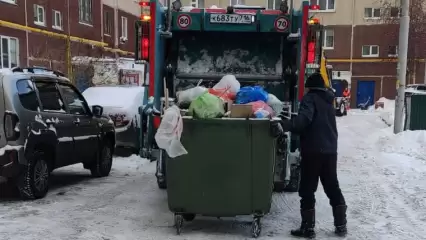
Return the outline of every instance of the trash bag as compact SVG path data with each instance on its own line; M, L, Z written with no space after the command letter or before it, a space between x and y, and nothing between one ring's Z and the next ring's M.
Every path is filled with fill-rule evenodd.
M262 101L255 101L257 102L248 103L252 105L252 109L253 115L257 118L270 118L275 116L275 113L273 109L266 103Z
M268 94L262 87L258 86L253 86L255 87L244 87L240 89L236 96L236 101L234 101L238 104L244 104L252 102L259 101L267 102L268 98Z
M209 91L208 92L213 95L220 97L221 99L225 101L234 100L236 95L237 94L233 93L226 89L222 90L218 90L211 88L207 90Z
M200 96L191 103L189 109L189 113L195 118L205 119L221 117L225 114L223 103L223 101L218 97L209 93L204 93L204 94Z
M176 94L178 101L178 103L189 103L193 101L200 96L208 91L207 88L201 86L197 86L186 90L177 92Z
M162 120L158 129L155 135L155 139L157 144L159 148L164 149L167 153L169 157L174 158L188 153L180 141L181 136L183 129L183 124L182 117L180 113L180 109L175 105L167 109L164 114Z
M267 103L274 111L277 114L279 114L282 110L284 106L284 103L278 99L275 95L271 94L268 94L268 98Z
M226 75L222 77L222 79L212 88L217 91L230 93L235 94L240 90L240 83L236 78L234 75Z

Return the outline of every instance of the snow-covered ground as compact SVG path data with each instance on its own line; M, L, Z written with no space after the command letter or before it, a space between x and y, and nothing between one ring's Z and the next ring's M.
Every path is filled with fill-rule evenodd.
M12 199L0 199L0 240L42 239L83 240L146 240L187 239L191 240L230 239L248 239L250 230L249 217L219 220L208 218L197 218L194 222L186 224L181 236L176 236L173 226L173 215L168 211L166 191L157 189L154 173L155 164L133 156L128 158L116 158L111 176L103 179L92 179L87 171L79 165L68 167L54 172L52 188L48 196L44 199L31 202L24 202ZM426 239L426 131L405 132L395 136L392 131L380 118L381 112L352 110L347 117L338 118L339 136L339 173L340 183L348 204L348 223L350 234L346 239L403 240ZM263 231L260 239L292 239L289 235L289 229L299 226L299 196L295 194L274 194L271 213L263 219ZM332 212L321 186L317 194L317 239L337 239L332 234Z

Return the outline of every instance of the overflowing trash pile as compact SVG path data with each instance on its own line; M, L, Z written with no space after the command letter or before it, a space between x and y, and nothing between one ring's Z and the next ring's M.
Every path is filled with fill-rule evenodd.
M182 118L187 116L196 119L231 118L262 118L266 119L275 117L280 113L284 105L275 95L269 94L260 86L251 86L241 87L241 85L234 75L226 75L212 88L206 88L202 86L198 86L182 91L176 93L177 103L166 109L159 127L155 136L155 139L159 148L164 149L171 159L188 153L181 143L180 140L183 129L183 122Z
M202 86L197 86L177 93L177 105L183 108L181 111L184 116L191 116L198 119L204 119L228 117L235 118L270 118L276 116L280 112L283 107L283 103L273 94L268 94L261 86L252 86L242 87L234 75L226 75L212 88L206 88ZM188 110L183 107L189 105Z

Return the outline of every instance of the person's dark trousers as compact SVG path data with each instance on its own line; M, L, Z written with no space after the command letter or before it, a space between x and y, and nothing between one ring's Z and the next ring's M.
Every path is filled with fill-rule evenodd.
M315 194L318 185L320 179L324 189L324 190L330 201L330 205L333 207L334 224L336 228L336 234L342 236L346 235L346 203L338 183L337 172L337 154L323 154L303 153L302 151L301 172L301 179L299 189L299 195L301 198L301 208L302 224L300 229L292 231L292 235L309 238L315 236L315 234L313 230L315 226Z

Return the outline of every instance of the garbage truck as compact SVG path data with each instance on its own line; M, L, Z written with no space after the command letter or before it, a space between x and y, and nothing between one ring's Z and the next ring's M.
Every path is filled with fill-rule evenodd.
M296 116L299 102L304 94L304 83L311 72L318 71L321 60L323 40L322 25L313 15L313 11L319 9L318 5L313 5L304 0L300 6L295 7L286 0L282 1L278 11L263 8L237 5L224 9L213 6L209 8L184 7L179 0L169 3L165 7L159 0L140 0L141 13L140 20L136 22L136 48L135 61L146 66L147 78L144 84L146 90L143 105L139 110L141 117L140 156L157 162L156 176L159 189L167 189L167 160L169 156L156 143L154 137L161 121L165 106L173 103L177 92L199 85L210 87L217 83L225 74L232 74L244 86L259 85L282 101L284 107L283 111L290 118ZM298 137L287 132L285 135L277 139L273 186L275 191L280 192L285 191L294 192L298 190L300 178L300 159ZM223 132L224 137L229 133Z

